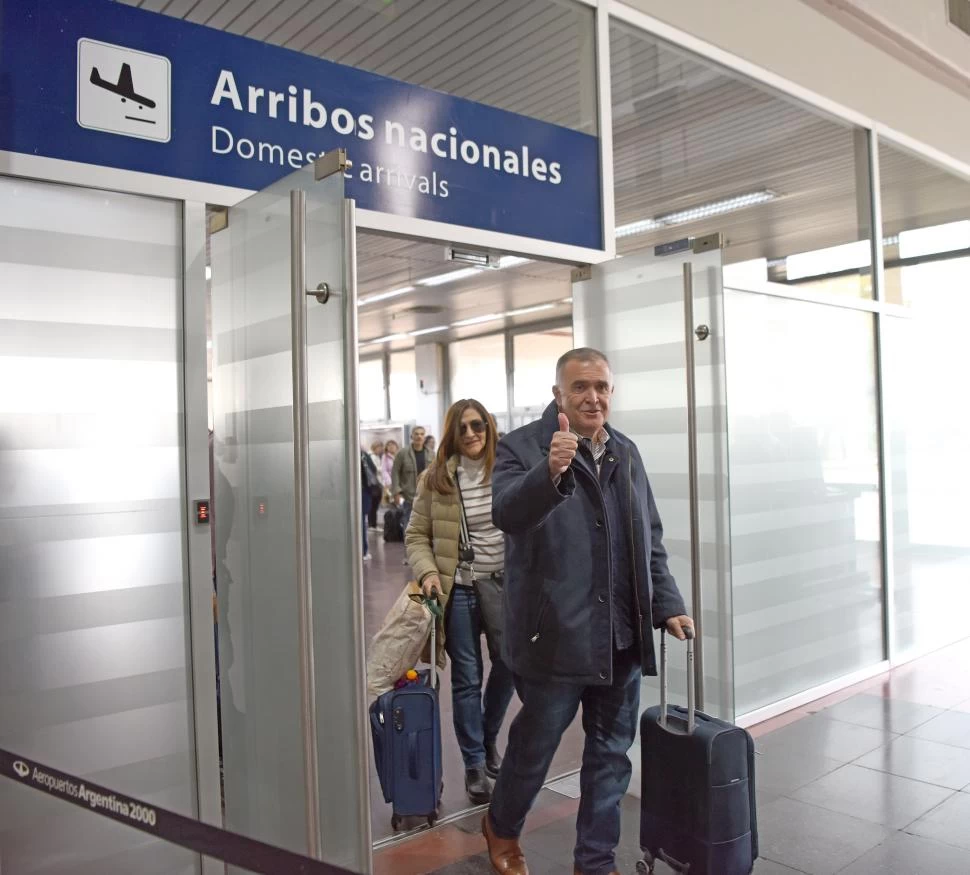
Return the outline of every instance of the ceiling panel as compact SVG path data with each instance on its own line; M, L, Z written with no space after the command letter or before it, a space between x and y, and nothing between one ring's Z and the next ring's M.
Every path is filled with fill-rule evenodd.
M498 270L482 270L475 276L431 288L418 285L413 293L359 308L359 335L362 342L384 336L452 324L459 321L543 305L555 305L549 309L425 336L425 340L442 342L501 329L505 326L529 324L559 317L568 318L572 307L565 299L571 297L570 267L552 263L530 262L524 265ZM420 242L362 232L358 237L358 291L361 298L414 284L422 278L438 275L468 266L447 259L445 245ZM392 344L394 349L414 344L414 338Z
M120 0L129 4L284 47L595 134L593 10L561 0L476 0L475 4L460 0L266 0Z

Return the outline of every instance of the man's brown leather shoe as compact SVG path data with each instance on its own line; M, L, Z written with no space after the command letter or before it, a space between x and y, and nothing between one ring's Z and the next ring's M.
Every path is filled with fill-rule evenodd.
M496 836L492 830L488 813L482 818L482 832L487 844L490 860L495 872L504 875L528 875L528 869L522 849L517 839L504 839Z

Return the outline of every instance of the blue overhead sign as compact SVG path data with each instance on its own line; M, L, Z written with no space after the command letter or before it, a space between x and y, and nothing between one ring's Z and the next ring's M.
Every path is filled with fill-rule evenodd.
M602 249L598 139L590 135L242 37L106 0L0 0L0 149L255 190L312 161L317 154L344 146L352 162L347 187L361 208L596 249Z

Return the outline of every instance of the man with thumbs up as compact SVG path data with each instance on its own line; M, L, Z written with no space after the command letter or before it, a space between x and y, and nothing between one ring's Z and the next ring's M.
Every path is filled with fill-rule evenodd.
M620 832L620 801L629 784L632 768L627 755L636 735L641 676L657 674L652 629L664 627L681 640L692 623L668 567L660 518L637 445L607 423L614 388L611 368L604 353L584 347L567 352L557 363L554 399L540 420L513 431L499 443L493 477L493 521L507 534L503 658L513 672L522 707L511 727L505 757L482 828L495 872L524 875L529 871L519 842L526 816L542 786L562 735L581 707L585 738L574 862L577 875L613 875Z

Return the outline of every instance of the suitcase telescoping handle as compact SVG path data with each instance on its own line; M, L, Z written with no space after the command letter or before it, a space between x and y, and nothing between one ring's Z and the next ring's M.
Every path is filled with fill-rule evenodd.
M687 641L687 734L693 734L696 720L695 711L694 649L694 629L691 627L684 629ZM660 726L666 730L668 726L668 683L667 660L667 644L666 629L661 627L660 679L661 686L660 695Z
M441 612L440 604L438 600L439 594L438 588L433 586L431 589L431 596L425 598L425 603L431 613L432 619L430 634L430 647L429 651L430 663L430 669L428 677L428 685L433 688L437 688L437 668L436 635L438 617Z

